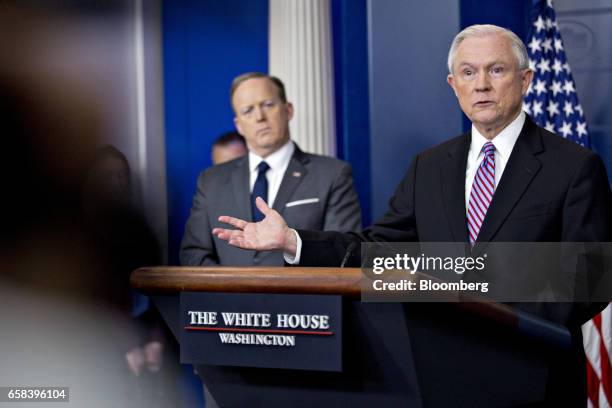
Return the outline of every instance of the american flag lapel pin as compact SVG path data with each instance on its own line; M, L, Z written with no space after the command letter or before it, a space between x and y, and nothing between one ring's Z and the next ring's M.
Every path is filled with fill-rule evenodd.
M293 177L297 177L295 178L301 177L301 172L296 171L295 170L292 174Z

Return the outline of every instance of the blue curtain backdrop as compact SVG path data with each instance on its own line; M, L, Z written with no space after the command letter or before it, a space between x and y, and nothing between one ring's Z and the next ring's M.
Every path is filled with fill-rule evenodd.
M211 165L210 150L213 140L222 133L233 129L233 116L229 102L229 90L232 79L239 74L249 71L268 72L268 1L230 0L173 0L163 2L163 51L165 94L165 110L169 227L169 263L178 265L178 250L188 215L199 172Z
M370 129L369 106L367 4L367 0L332 0L332 27L334 58L334 71L336 122L337 152L338 158L348 161L353 169L353 175L362 210L362 221L365 227L371 223L371 176L370 153Z

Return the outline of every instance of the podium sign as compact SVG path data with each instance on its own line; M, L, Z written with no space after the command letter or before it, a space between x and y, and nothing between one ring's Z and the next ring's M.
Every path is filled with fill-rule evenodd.
M180 296L181 312L181 363L229 366L258 367L329 371L342 371L342 296L332 295L239 294L196 292L182 292Z

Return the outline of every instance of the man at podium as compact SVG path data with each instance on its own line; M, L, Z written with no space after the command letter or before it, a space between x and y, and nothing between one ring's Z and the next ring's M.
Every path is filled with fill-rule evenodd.
M466 28L454 38L448 56L448 82L457 97L460 107L472 123L471 131L418 154L390 200L388 212L360 234L295 230L260 198L256 204L266 218L258 224L227 216L218 218L236 229L215 228L213 233L233 246L259 250L283 250L287 263L305 266L339 266L347 253L347 248L361 242L464 242L473 246L481 242L610 242L610 187L602 160L592 152L537 126L522 110L522 101L533 77L524 43L510 30L490 25L477 25ZM571 333L574 354L555 389L574 401L586 402L584 367L580 325L601 310L605 304L557 304L548 304L556 310L556 323L566 325ZM349 264L358 267L361 259L357 255L350 257Z

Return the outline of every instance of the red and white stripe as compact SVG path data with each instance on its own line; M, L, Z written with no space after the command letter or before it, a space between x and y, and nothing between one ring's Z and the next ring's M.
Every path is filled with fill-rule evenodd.
M588 407L599 408L612 408L612 309L610 304L608 307L601 313L582 326L584 345L587 361Z

